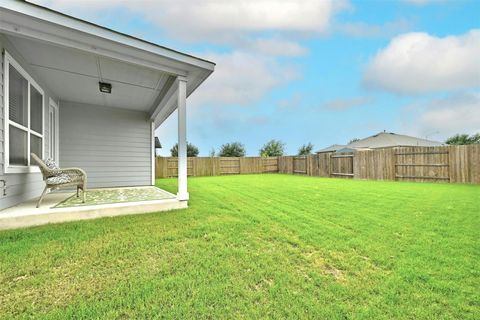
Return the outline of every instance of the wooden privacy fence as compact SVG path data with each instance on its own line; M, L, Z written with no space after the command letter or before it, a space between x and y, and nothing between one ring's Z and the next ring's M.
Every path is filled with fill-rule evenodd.
M278 157L278 163L279 172L289 174L303 174L311 176L352 178L357 179L383 180L443 182L460 183L473 183L480 184L480 145L430 147L404 147L357 151L353 153L325 153L303 157L301 162L294 156Z
M342 153L340 154L330 154L330 161L331 162L330 169L330 174L331 176L347 178L354 178L353 164L354 154L352 153Z
M187 164L187 171L189 176L208 176L234 174L263 173L279 173L354 179L443 182L462 183L475 183L480 184L480 145L469 145L467 146L418 147L405 147L357 151L353 153L325 153L307 156L290 156L266 158L256 157L229 158L215 157L207 157L189 158ZM167 158L157 157L156 178L177 176L177 158Z
M187 176L213 176L218 175L241 174L268 173L278 173L278 158L274 157L267 158L257 157L196 157L187 159ZM175 157L156 157L156 178L172 177L176 177L178 173L178 159Z
M307 174L308 171L307 168L308 157L306 156L296 156L298 157L293 157L293 174Z
M434 148L402 148L402 150L397 150L394 155L395 164L395 178L398 180L403 180L424 181L439 180L450 181L450 153L448 148L432 147Z

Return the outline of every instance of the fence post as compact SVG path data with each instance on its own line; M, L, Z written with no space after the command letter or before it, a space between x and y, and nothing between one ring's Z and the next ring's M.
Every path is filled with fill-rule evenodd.
M331 159L332 153L329 153L328 156L328 177L331 177L332 171L332 167L331 169L332 165L332 157Z
M163 174L162 174L161 170L163 170L164 165L161 165L161 159L160 157L156 157L156 170L155 168L156 174L156 178L163 178Z
M312 175L311 164L312 163L310 155L307 155L306 158L306 174L307 176L311 176Z
M191 173L190 173L192 177L195 177L196 176L195 171L195 159L197 158L193 157L195 158L189 158L192 159L192 169L190 169L191 171ZM188 164L188 161L187 162Z
M353 176L352 179L358 179L358 175L356 166L358 157L357 158L358 151L353 153L352 162L352 172Z
M315 154L315 155L317 158L317 175L320 176L321 176L320 169L320 156L319 154Z

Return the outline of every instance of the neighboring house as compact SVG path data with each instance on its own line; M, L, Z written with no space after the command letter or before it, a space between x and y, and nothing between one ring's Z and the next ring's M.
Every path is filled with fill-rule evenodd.
M346 145L333 145L318 151L316 153L339 152L351 152L357 150L362 150L399 147L411 147L415 146L430 147L444 145L440 142L438 142L410 136L387 132L381 132L371 136L351 143Z
M34 152L43 158L53 158L63 167L81 167L88 173L88 187L141 186L154 184L154 161L155 149L154 130L178 107L179 176L178 201L188 201L186 155L186 99L214 70L214 63L160 46L23 1L1 1L0 6L0 48L2 52L0 78L0 116L2 120L0 128L0 179L7 184L0 196L0 209L6 208L41 194L44 184L38 168L31 159L30 153Z
M321 153L336 152L336 151L345 147L345 145L334 144L330 146L325 148L318 151L317 152L317 153Z

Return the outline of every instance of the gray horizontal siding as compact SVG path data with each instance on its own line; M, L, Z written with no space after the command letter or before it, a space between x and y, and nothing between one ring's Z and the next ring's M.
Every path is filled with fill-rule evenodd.
M2 53L0 61L0 179L5 180L7 185L6 196L3 195L3 190L0 190L0 210L12 206L29 199L39 196L45 186L42 177L40 173L35 173L5 174L4 171L4 119L4 87L3 89L4 79L3 70L4 58ZM48 124L48 108L49 98L56 99L49 90L48 86L38 78L28 64L23 58L20 52L18 52L4 36L0 32L0 52L6 49L12 56L30 75L42 88L45 92L44 101L45 111L44 118L45 116L44 141L45 155L48 156L48 143L49 139Z
M81 145L80 143L76 146L73 145L74 141L65 142L64 146L64 150L69 151L75 150L79 147L81 147L84 152L91 152L95 154L96 152L105 151L117 151L119 148L115 146L107 146L109 145L101 146L96 146L90 145L83 143L85 142L83 139ZM131 152L142 152L145 150L144 147L137 146L139 147L130 147Z
M87 172L89 187L105 187L151 185L151 128L146 113L114 108L60 101L60 151L59 149L61 167L80 167Z

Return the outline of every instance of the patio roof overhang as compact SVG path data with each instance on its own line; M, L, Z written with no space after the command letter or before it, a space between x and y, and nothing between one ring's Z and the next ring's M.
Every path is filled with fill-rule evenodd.
M214 70L215 63L163 47L36 5L21 1L12 1L0 4L0 30L22 55L40 79L49 84L49 89L61 100L143 111L147 113L156 128L177 108L179 81L186 83L186 94L187 98ZM112 93L107 95L99 92L98 82L112 83Z

